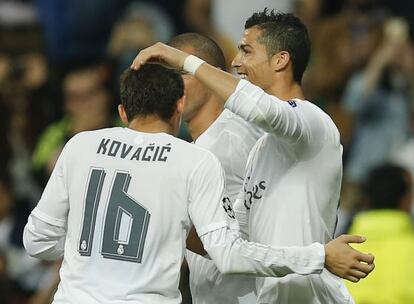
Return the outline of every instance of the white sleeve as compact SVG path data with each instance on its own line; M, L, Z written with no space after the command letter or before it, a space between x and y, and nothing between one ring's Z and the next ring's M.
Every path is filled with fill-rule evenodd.
M223 201L225 198L224 172L219 162L215 156L209 152L208 152L202 161L194 168L189 180L188 188L189 194L189 206L188 208L190 217L199 236L201 236L208 232L224 227L227 227L228 217L223 206Z
M243 79L239 83L236 89L226 102L225 107L234 113L242 117L247 121L255 124L265 131L276 135L279 137L296 141L301 138L306 138L309 136L308 131L308 123L304 121L301 111L297 111L297 103L293 100L289 102L283 101L265 92L260 88Z
M239 224L241 237L246 240L249 240L249 229L248 225L249 221L249 212L244 205L244 191L242 188L235 202L233 207L235 215L235 217Z
M323 245L316 243L306 247L272 247L254 243L250 243L240 238L238 223L234 219L234 213L228 203L223 205L224 183L224 173L218 160L210 152L194 170L189 182L190 199L189 206L189 214L194 224L196 230L207 252L222 273L239 273L266 276L281 276L291 273L308 274L321 272L324 266L325 254Z
M36 217L35 215L31 214L24 229L23 238L23 242L26 250L31 256L46 260L54 260L62 256L64 251L64 245L65 241L66 229L61 227L55 226L47 223Z
M33 256L45 259L55 259L61 255L63 250L62 241L63 243L66 230L67 217L69 210L69 204L68 191L65 179L66 173L66 162L65 158L68 150L68 143L63 150L56 164L47 184L37 205L34 209L29 217L24 233L24 244L28 253Z
M324 246L318 243L314 243L308 246L302 247L276 247L268 246L242 240L236 230L223 227L214 231L211 231L200 237L207 252L216 265L220 272L224 274L243 274L247 275L280 277L291 273L295 273L305 275L315 273L320 273L324 267L325 255Z

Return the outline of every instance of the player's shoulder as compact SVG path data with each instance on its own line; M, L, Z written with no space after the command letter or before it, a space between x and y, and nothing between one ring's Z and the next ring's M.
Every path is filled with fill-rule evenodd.
M176 146L184 152L183 155L188 158L197 158L195 159L208 158L215 157L213 153L206 149L197 145L172 136L175 146Z
M109 127L111 128L96 129L98 130L83 131L76 134L68 141L72 142L76 142L79 141L90 140L94 138L99 138L103 136L112 136L118 133L120 133L121 127Z
M319 134L320 138L326 140L330 137L336 145L339 145L340 140L340 136L339 131L336 125L331 117L321 108L317 105L309 101L305 100L296 99L292 101L296 102L302 109L297 110L300 111L302 116L307 123L311 130L313 130Z
M303 114L303 115L318 118L326 123L332 124L334 127L335 125L331 117L320 107L314 103L308 100L297 99L293 99L288 101L288 103L291 107L299 109L297 110Z
M76 134L69 139L65 145L65 150L68 151L84 150L86 147L94 145L104 137L115 137L117 133L119 134L122 128L118 127L110 127L112 128L107 128L87 131L83 131Z
M247 121L243 118L227 109L224 109L223 113L220 116L218 120L219 125L219 129L230 134L231 136L240 137L244 138L253 137L257 140L264 132L257 126Z

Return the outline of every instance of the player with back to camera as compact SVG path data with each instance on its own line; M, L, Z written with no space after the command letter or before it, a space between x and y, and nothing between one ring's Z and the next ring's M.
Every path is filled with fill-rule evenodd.
M336 211L338 206L342 174L342 150L338 130L328 115L304 98L301 86L301 78L310 57L310 43L306 28L300 20L291 14L276 13L266 10L254 14L247 20L237 56L232 62L242 79L215 68L196 57L159 43L140 52L134 61L132 67L139 70L141 64L150 61L160 62L195 75L198 80L215 93L228 109L263 129L266 133L256 144L249 157L243 190L235 205L235 211L243 231L248 235L249 240L272 245L297 246L309 244L316 241L325 243L332 239L336 224ZM256 289L259 303L352 303L353 299L339 278L326 270L320 274L308 276L293 275L282 278L256 278ZM344 278L356 282L372 270L374 256L367 255Z

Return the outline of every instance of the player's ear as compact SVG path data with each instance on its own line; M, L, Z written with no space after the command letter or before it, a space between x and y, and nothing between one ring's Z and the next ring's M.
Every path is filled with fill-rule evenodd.
M125 125L128 125L129 123L126 113L124 106L121 104L119 104L118 107L118 113L122 121Z
M177 102L177 112L181 114L183 113L185 105L185 95L183 95Z
M290 55L289 53L285 51L282 51L272 56L271 62L273 66L274 71L278 72L284 70L288 66L290 59Z

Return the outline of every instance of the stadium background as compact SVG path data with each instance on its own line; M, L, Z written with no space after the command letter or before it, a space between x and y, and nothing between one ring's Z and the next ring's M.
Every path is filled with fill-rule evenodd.
M216 40L225 51L230 72L232 57L236 54L238 40L242 33L244 21L252 12L267 7L296 13L307 24L313 43L313 55L303 83L306 97L321 107L331 116L339 128L344 148L344 180L337 234L347 232L356 213L371 208L361 190L371 169L391 162L414 174L414 96L414 52L413 45L414 2L383 0L154 0L143 1L113 0L19 0L0 0L0 303L48 303L58 280L58 263L45 263L28 257L22 246L22 231L28 215L38 199L63 144L77 132L121 124L116 116L119 76L139 50L158 41L166 42L176 34L191 31L199 32ZM393 285L414 283L414 263L413 258L414 231L408 231L408 245L393 249L397 252L407 252L411 259L406 267L410 269L409 275L395 273L392 279ZM184 126L179 134L183 139L190 140ZM378 286L376 293L378 297L389 291ZM362 80L364 75L371 77L370 87ZM405 302L394 297L397 303L412 303L407 296ZM369 290L370 286L361 284L356 288ZM386 261L391 268L397 259ZM183 303L191 303L185 293ZM382 273L379 265L375 272Z

